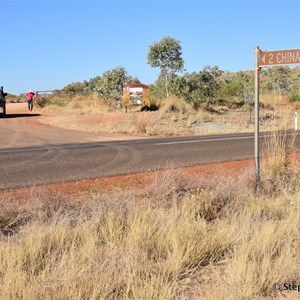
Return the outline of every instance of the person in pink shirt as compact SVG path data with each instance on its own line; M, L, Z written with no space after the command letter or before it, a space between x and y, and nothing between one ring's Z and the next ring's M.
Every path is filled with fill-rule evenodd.
M29 90L25 95L27 99L28 107L29 111L32 111L33 107L33 99L36 94L31 90Z

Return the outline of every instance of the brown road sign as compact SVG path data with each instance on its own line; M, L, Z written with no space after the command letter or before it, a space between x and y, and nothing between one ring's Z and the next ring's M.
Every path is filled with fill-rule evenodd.
M300 49L291 49L293 50L288 50L268 51L260 51L259 54L259 67L267 66L282 65L296 64L300 64Z

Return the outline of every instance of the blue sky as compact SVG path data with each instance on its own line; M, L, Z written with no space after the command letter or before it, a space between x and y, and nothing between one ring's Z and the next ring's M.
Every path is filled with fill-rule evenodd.
M205 65L216 66L225 71L253 70L254 62L254 49L257 44L263 50L275 50L300 48L299 38L300 18L300 1L278 0L242 0L238 1L216 0L122 0L67 0L63 1L57 0L48 1L44 0L29 1L25 0L0 0L1 55L0 84L4 86L5 91L17 95L30 89L37 90L61 89L66 85L73 82L88 80L118 66L125 67L129 75L136 76L145 84L152 84L157 78L160 70L147 65L147 53L150 45L168 35L180 41L187 72L200 71Z

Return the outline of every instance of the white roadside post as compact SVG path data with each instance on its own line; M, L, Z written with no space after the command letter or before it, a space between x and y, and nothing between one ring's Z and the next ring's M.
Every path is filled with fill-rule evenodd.
M299 130L298 129L298 113L296 112L294 113L295 123L295 131Z

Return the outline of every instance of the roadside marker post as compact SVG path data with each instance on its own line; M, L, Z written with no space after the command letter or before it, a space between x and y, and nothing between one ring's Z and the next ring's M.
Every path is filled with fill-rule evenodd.
M259 142L259 72L262 67L276 66L296 64L300 64L300 49L279 50L273 51L262 51L257 45L255 48L255 63L254 67L255 85L255 148L255 154L256 192L259 192L260 186L260 165ZM299 113L295 112L295 130L298 130L298 114Z

